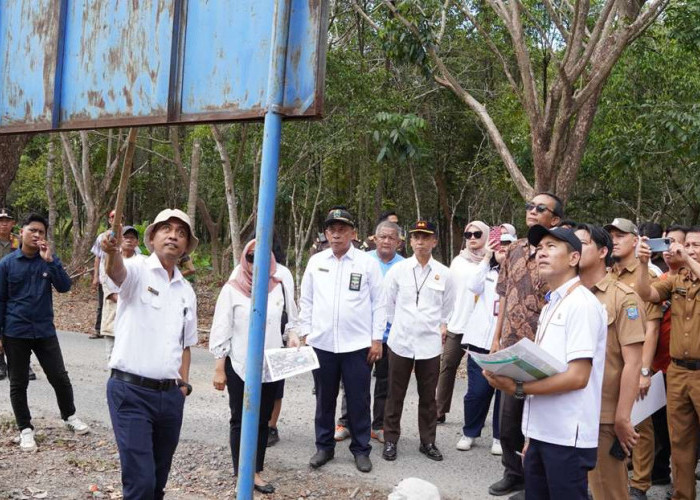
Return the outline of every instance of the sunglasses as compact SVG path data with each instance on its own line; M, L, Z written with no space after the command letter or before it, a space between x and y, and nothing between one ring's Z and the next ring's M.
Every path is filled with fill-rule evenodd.
M472 239L473 236L475 239L479 239L482 237L483 233L482 231L477 231L473 232L469 231L465 231L464 234L465 239Z
M246 254L245 257L246 261L252 264L253 262L254 264L254 254Z
M530 211L534 209L535 209L537 213L543 213L547 211L550 211L553 215L555 211L553 211L544 204L535 205L534 203L526 203L525 206L526 211Z
M510 241L500 241L500 245L503 247L505 247L510 246L512 242Z

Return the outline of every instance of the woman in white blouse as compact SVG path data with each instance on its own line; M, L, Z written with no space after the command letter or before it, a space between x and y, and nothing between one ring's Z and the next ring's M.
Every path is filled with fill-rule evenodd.
M216 358L213 386L218 390L228 389L231 415L230 424L230 443L234 473L238 472L239 453L249 320L251 310L252 274L255 240L251 240L244 248L240 265L234 271L230 280L223 286L217 301L209 342L210 350ZM294 284L292 276L288 269L277 263L271 254L270 273L268 284L268 305L265 336L265 349L278 348L283 346L282 326L283 312L288 313L285 333L293 344L299 344L294 328L297 318L297 309L294 299ZM261 477L268 437L268 422L271 415L280 382L262 383L261 400L254 486L257 491L266 494L273 493L276 489Z
M485 248L482 260L478 265L476 275L466 285L476 298L475 305L469 320L468 332L463 336L462 345L469 352L488 354L493 340L499 308L499 297L496 290L500 265L505 258L507 247L516 238L500 227L492 227L490 231L491 237ZM468 387L464 399L464 412L465 422L463 428L463 434L457 445L458 450L469 450L475 438L480 437L495 390L488 384L481 369L467 353L467 371ZM491 453L500 456L502 452L499 437L499 394L496 390L493 415L493 438Z

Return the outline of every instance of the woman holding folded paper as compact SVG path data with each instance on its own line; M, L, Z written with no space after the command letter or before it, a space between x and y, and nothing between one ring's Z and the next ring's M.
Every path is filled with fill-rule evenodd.
M231 414L230 423L230 442L234 472L237 475L238 468L245 372L249 322L252 302L252 283L255 240L251 240L244 248L241 261L231 278L223 287L217 301L209 342L210 350L216 358L213 386L218 390L228 389ZM271 253L270 271L268 283L268 303L265 336L265 349L279 348L283 346L282 324L285 311L287 321L284 333L293 345L299 344L294 328L297 317L297 309L294 299L294 284L292 276L288 269L277 263ZM279 382L262 383L260 414L256 461L255 490L265 494L273 493L276 489L261 477L268 437L268 424L276 396Z

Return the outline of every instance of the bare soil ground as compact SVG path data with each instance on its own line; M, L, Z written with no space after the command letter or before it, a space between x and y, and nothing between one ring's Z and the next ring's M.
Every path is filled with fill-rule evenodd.
M58 420L34 419L37 430L36 438L39 450L34 453L21 452L16 441L18 435L12 417L3 414L0 418L0 499L61 498L80 499L95 498L122 499L118 453L111 429L93 424L91 434L77 437L65 429ZM230 452L227 446L213 447L190 441L181 441L175 456L166 492L166 499L213 499L234 498L235 479L231 469ZM264 475L276 486L277 492L271 495L255 494L256 498L274 499L331 499L348 498L376 500L386 498L388 493L360 483L349 477L340 477L319 471L299 470L277 470L267 467Z

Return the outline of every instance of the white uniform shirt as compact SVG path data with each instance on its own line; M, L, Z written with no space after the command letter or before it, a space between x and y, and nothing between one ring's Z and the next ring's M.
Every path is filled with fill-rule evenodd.
M522 430L524 436L552 444L582 448L594 448L598 446L598 439L607 331L607 313L596 297L582 285L572 290L568 297L564 298L567 291L580 279L576 277L561 286L551 293L549 303L545 305L540 315L536 338L541 348L561 361L567 363L574 360L587 358L592 359L592 368L587 386L583 389L557 394L527 396L523 413Z
M453 260L450 266L450 270L455 286L455 297L454 308L448 326L448 330L453 333L460 334L467 334L472 326L470 322L470 318L475 306L475 295L472 290L475 286L479 278L479 265L468 261L461 256L457 256Z
M467 344L484 349L491 349L493 338L498 317L500 296L496 292L496 286L498 279L498 270L490 268L489 262L482 262L477 267L477 272L473 280L469 282L468 288L476 297L476 303L469 319L469 327L462 339L462 344Z
M422 267L414 256L413 256L396 264L390 269L385 278L385 286L387 306L387 321L392 324L387 344L394 353L403 357L415 359L430 359L440 355L442 351L442 339L440 324L446 324L453 309L455 293L455 287L448 268L431 257L426 266Z
M386 318L384 296L382 285L383 276L378 263L375 259L351 245L347 253L339 259L334 256L330 248L316 254L310 258L302 278L300 302L299 327L302 336L306 336L307 344L325 351L337 353L351 352L371 346L372 340L382 340L386 324Z
M197 344L197 329L196 296L191 286L176 267L171 281L156 254L142 260L132 259L125 260L126 278L120 287L115 322L115 343L108 367L154 379L179 379L183 348Z
M230 283L226 283L222 288L218 298L212 324L209 342L209 349L217 359L229 356L234 370L241 379L245 379L245 368L247 353L251 304L252 300L233 287ZM284 291L286 298L286 304L288 319L285 332L291 331L297 323L298 313L294 298L294 285L292 275L286 267L277 264L277 268L274 276L282 280L281 284L276 286L268 295L268 301L265 336L265 349L281 348L282 344L281 320L285 305ZM236 276L238 265L231 276Z

